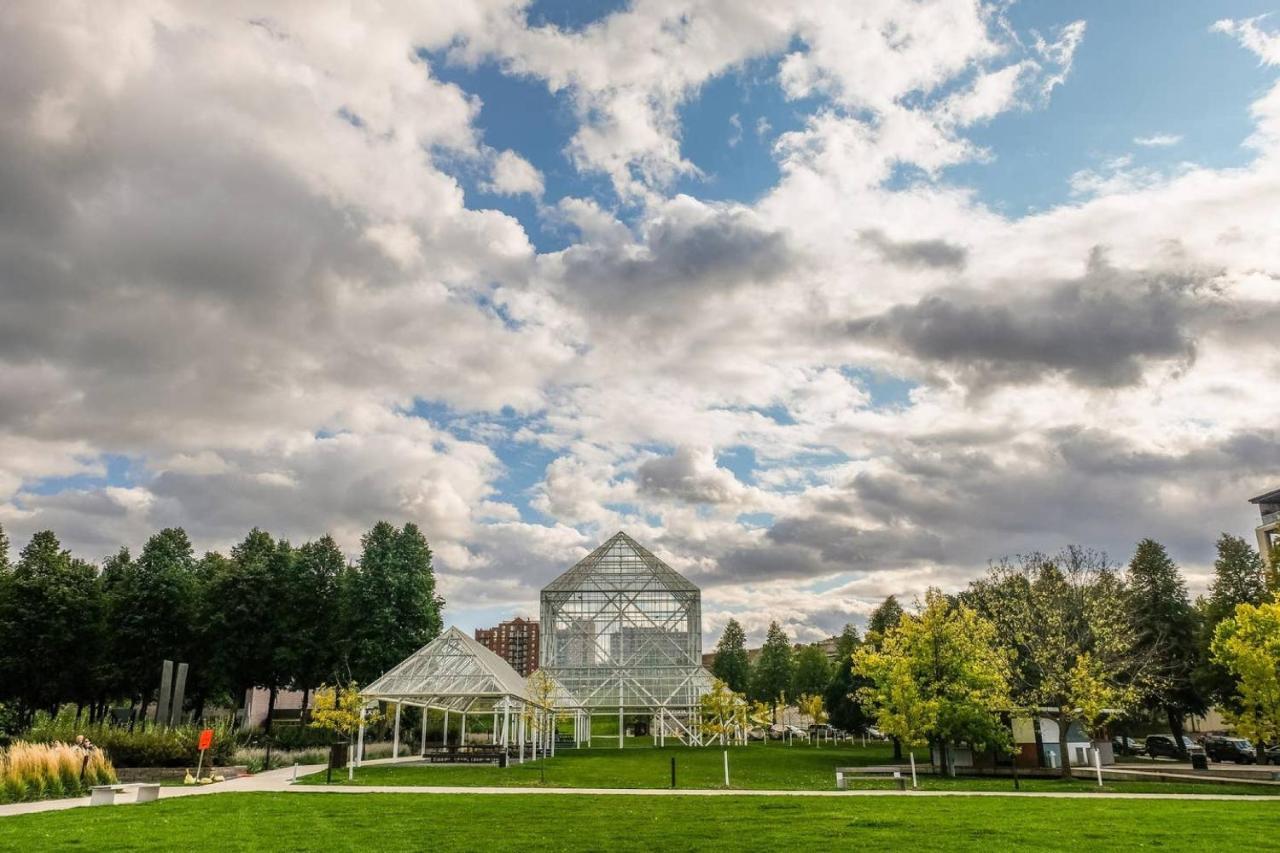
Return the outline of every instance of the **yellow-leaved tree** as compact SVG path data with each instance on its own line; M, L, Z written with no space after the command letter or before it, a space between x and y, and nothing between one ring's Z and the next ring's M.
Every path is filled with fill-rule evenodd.
M1233 618L1226 619L1217 626L1211 647L1214 659L1237 678L1238 711L1227 710L1226 715L1241 735L1250 739L1261 749L1263 744L1280 740L1280 595L1276 600L1256 606L1248 604L1237 605Z
M311 713L310 727L329 730L346 739L350 747L353 743L355 736L362 723L361 710L365 703L358 686L354 681L344 685L333 686L323 685L315 691ZM370 709L364 712L363 724L370 725L380 720L382 715L375 709Z
M802 694L797 700L797 707L801 714L809 716L814 724L821 725L827 723L827 714L822 696L815 694ZM810 739L812 743L816 744L818 739L816 735Z

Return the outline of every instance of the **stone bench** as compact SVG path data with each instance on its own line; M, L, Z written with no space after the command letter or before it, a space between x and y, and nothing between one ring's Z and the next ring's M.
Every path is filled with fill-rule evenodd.
M847 782L849 778L889 777L896 781L899 790L906 790L906 778L900 768L890 767L842 767L836 769L836 786L838 790L848 790Z
M91 786L90 805L114 805L116 794L124 794L128 788L137 788L136 803L156 801L159 797L160 785L153 783L131 783L129 784L105 785Z

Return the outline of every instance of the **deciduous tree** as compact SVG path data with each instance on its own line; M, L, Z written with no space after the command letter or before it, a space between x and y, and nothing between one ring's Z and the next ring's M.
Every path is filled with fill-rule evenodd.
M860 690L860 697L874 712L881 731L911 746L935 741L941 750L944 767L948 767L948 745L965 742L984 749L1007 749L1011 735L999 716L1012 706L1009 690L1010 657L998 642L994 625L964 604L954 605L936 588L928 591L923 610L917 615L903 614L899 624L882 633L879 648L864 643L855 654L854 672L868 679L868 685Z
M808 645L800 648L795 655L795 673L791 689L791 695L798 696L803 695L822 696L831 680L831 665L824 651L817 645Z
M1228 717L1240 734L1253 740L1262 758L1264 744L1280 741L1280 598L1260 605L1242 604L1237 606L1233 616L1224 620L1217 626L1211 648L1214 659L1237 679L1235 708L1228 711Z

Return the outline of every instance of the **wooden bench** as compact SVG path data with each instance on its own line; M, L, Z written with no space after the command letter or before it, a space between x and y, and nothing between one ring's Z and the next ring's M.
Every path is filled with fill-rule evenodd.
M159 797L160 785L153 783L130 783L127 784L91 786L90 805L114 805L116 794L124 794L128 788L137 788L136 803L157 801Z

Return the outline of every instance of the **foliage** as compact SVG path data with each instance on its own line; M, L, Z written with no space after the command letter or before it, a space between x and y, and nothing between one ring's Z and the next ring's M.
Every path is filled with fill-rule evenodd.
M836 662L850 658L862 641L855 626L851 624L846 624L836 642Z
M63 742L37 743L18 741L6 749L0 749L0 803L83 796L94 785L115 783L117 778L112 764L101 751L83 749Z
M1209 705L1193 679L1202 658L1199 640L1198 615L1191 604L1185 583L1177 566L1169 557L1163 546L1151 539L1144 539L1138 545L1128 569L1129 606L1134 622L1136 652L1152 661L1154 677L1147 684L1149 689L1140 699L1147 708L1167 713L1174 737L1181 738L1183 734L1183 718L1189 714L1203 714Z
M831 679L832 667L824 651L818 645L809 645L800 648L795 657L795 668L791 690L792 695L798 696L803 694L820 695L824 692Z
M930 589L920 615L904 614L897 626L883 634L879 649L866 643L855 654L855 671L869 680L869 686L860 689L860 697L874 712L881 730L907 744L920 745L934 739L942 745L965 742L984 749L1008 747L1010 734L999 715L1010 708L1008 655L998 644L995 626L966 605L952 605L939 590Z
M710 691L702 695L700 702L701 713L700 724L702 735L713 741L717 740L722 744L732 740L740 730L744 729L748 721L748 708L745 697L731 689L725 681L715 677Z
M1129 597L1114 567L1099 553L1072 546L1052 558L1037 553L995 565L985 579L973 582L963 598L994 624L1000 641L1014 653L1011 682L1015 701L1021 707L1049 707L1058 721L1062 776L1070 775L1070 758L1066 745L1069 725L1076 720L1094 728L1101 720L1085 715L1104 707L1121 711L1158 689L1151 649L1139 648L1137 630L1128 607Z
M347 639L347 663L352 677L364 683L371 681L438 635L441 628L439 612L443 602L436 594L431 551L417 526L410 523L399 529L386 522L378 522L362 539L362 551L357 570L344 575L342 586L345 612L343 634Z
M904 611L894 595L890 595L876 609L869 618L866 641L872 645L878 645L887 632L898 625L904 615Z
M1274 601L1256 606L1249 604L1238 605L1232 618L1225 619L1217 626L1212 645L1213 658L1238 679L1237 696L1239 709L1228 712L1228 716L1238 733L1260 744L1280 741L1280 596Z
M358 731L363 721L364 725L369 726L381 719L381 714L375 709L369 709L362 714L365 702L356 683L351 682L343 686L335 686L323 685L315 691L310 726L319 729L324 729L349 739Z
M1211 582L1208 611L1210 620L1215 624L1233 615L1237 606L1241 604L1259 605L1266 600L1265 570L1261 557L1256 550L1243 538L1223 533L1216 542L1217 556L1214 565L1214 578Z
M871 685L865 678L855 675L853 668L857 645L851 652L839 660L833 677L824 692L823 698L828 717L832 725L850 733L865 732L872 720L860 700L858 690Z
M796 699L796 704L800 713L810 717L814 724L825 724L828 720L822 695L816 694L802 694Z
M717 645L711 669L712 674L726 683L732 691L741 693L746 692L750 683L750 671L749 660L745 645L746 641L745 634L741 626L736 620L731 618L726 625Z
M92 651L97 647L95 629L100 619L101 598L93 567L64 551L55 535L49 531L40 531L22 551L16 565L3 573L3 590L0 597L0 696L17 700L21 722L29 720L37 707L50 707L62 699L88 701L93 680Z
M770 703L776 713L777 705L783 700L793 681L794 668L791 643L782 628L775 621L770 623L765 642L758 660L752 670L751 698Z
M183 726L167 728L157 726L137 727L131 732L128 728L99 722L76 721L73 706L64 706L55 717L41 711L36 715L34 723L23 735L23 739L35 743L74 742L77 735L84 735L109 757L113 764L122 767L179 767L194 763L198 754L197 745L201 726ZM235 735L224 722L210 726L214 731L213 745L206 755L206 764L222 765L227 763L237 744Z

